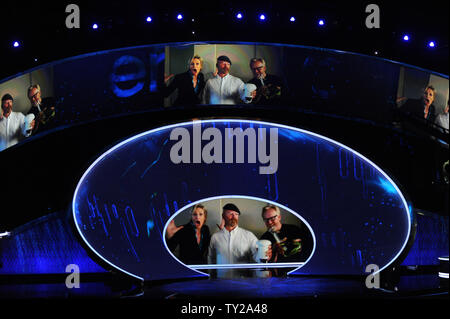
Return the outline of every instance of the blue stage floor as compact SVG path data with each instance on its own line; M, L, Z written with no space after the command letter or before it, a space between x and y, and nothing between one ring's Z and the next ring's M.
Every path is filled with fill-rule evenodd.
M165 300L206 299L218 300L223 299L266 299L273 300L277 299L346 298L383 298L387 299L424 298L449 299L448 280L441 279L436 275L432 274L412 275L401 276L391 281L381 281L380 289L367 289L364 278L305 277L289 277L226 279L201 279L170 282L159 282L147 283L142 286L137 283L128 283L120 285L114 284L107 280L96 281L91 279L85 282L81 273L80 288L67 289L64 279L47 282L37 282L29 283L24 280L14 283L3 282L0 286L0 299L45 299L98 298L105 299L127 298Z

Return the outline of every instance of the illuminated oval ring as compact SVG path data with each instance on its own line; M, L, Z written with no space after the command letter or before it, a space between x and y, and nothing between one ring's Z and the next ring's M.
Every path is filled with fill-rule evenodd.
M130 272L120 267L109 261L94 248L85 237L77 221L77 199L79 194L80 188L88 175L94 168L99 163L111 153L128 143L150 134L161 131L182 126L191 125L197 123L239 123L243 122L251 124L259 124L294 131L324 140L334 145L342 148L354 154L368 163L382 175L395 189L396 193L400 196L403 206L409 217L407 220L407 233L404 241L397 253L393 258L376 272L380 272L394 262L404 250L409 240L411 229L412 209L409 208L404 196L398 187L390 177L373 162L361 154L345 145L326 137L309 131L285 125L261 121L229 119L217 119L215 120L193 121L178 123L156 128L139 134L125 140L119 143L104 153L95 160L84 173L77 185L74 194L72 204L72 211L77 231L86 244L98 257L111 266L116 269L138 279L143 280L141 276ZM314 240L314 253L316 249L316 241ZM311 254L307 261L309 261L314 254ZM309 223L308 228L312 229Z

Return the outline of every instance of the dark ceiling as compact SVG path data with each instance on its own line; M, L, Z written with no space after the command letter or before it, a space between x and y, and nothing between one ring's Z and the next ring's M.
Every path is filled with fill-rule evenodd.
M186 1L180 4L172 1L112 1L81 1L75 2L80 8L81 29L69 29L65 26L66 8L71 2L35 1L28 3L10 2L2 4L1 30L2 34L0 41L3 59L0 78L4 78L44 63L89 52L144 44L191 41L238 41L295 44L328 48L373 55L388 59L413 65L448 75L448 29L449 1L431 1L423 2L401 1L320 1L309 2L297 1L282 2L212 1L206 4ZM376 3L380 9L380 29L368 29L364 23L369 13L364 12L369 3ZM432 39L437 43L435 49L426 46ZM242 12L244 18L238 22L235 16L237 12ZM325 26L319 27L317 23L319 18L325 19ZM411 38L409 42L402 41L403 34L408 34ZM185 18L179 22L176 18L177 13L182 13ZM262 12L267 16L264 22L257 18ZM152 17L152 23L146 23L147 15ZM295 22L288 21L291 16L297 17ZM92 29L93 22L100 27L96 30ZM20 43L19 47L12 46L15 41Z

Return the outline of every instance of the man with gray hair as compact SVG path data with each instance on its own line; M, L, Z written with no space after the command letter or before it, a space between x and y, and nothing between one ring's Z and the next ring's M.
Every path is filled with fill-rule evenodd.
M304 261L308 258L312 251L313 241L311 234L307 228L303 223L299 226L290 224L283 224L280 209L274 205L267 205L262 208L262 217L267 229L260 239L270 240L272 244L272 253L270 254L269 262L299 262Z
M272 105L279 104L281 97L283 85L283 81L277 76L267 73L266 62L263 58L251 58L249 65L254 77L254 78L247 83L253 84L257 87L256 94L252 102L253 104L266 105Z
M55 104L54 99L50 97L44 98L41 97L41 89L39 84L33 84L28 89L27 95L30 101L31 107L28 114L34 114L36 119L36 124L33 130L33 135L38 131L42 131L50 128L53 124L56 113L55 108Z

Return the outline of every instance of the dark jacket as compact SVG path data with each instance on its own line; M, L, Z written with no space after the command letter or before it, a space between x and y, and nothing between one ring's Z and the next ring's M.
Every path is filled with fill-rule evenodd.
M409 99L400 109L404 112L405 112L417 118L425 119L424 117L424 104L422 99ZM427 116L426 120L430 121L430 122L434 123L436 115L435 114L435 107L432 103L429 108L428 116Z
M203 73L199 72L197 79L197 86L194 90L192 79L192 74L188 71L183 73L175 75L174 79L170 83L169 85L163 88L163 93L164 97L168 97L171 94L178 88L178 96L173 105L177 106L184 105L195 105L201 103L201 95L203 90L205 86L205 82Z
M173 237L168 240L167 242L169 249L173 252L179 246L180 259L183 263L196 265L197 264L207 264L207 254L210 241L211 237L209 227L205 225L202 226L201 231L201 240L199 245L195 235L195 228L191 222L190 222L181 229L175 233Z

